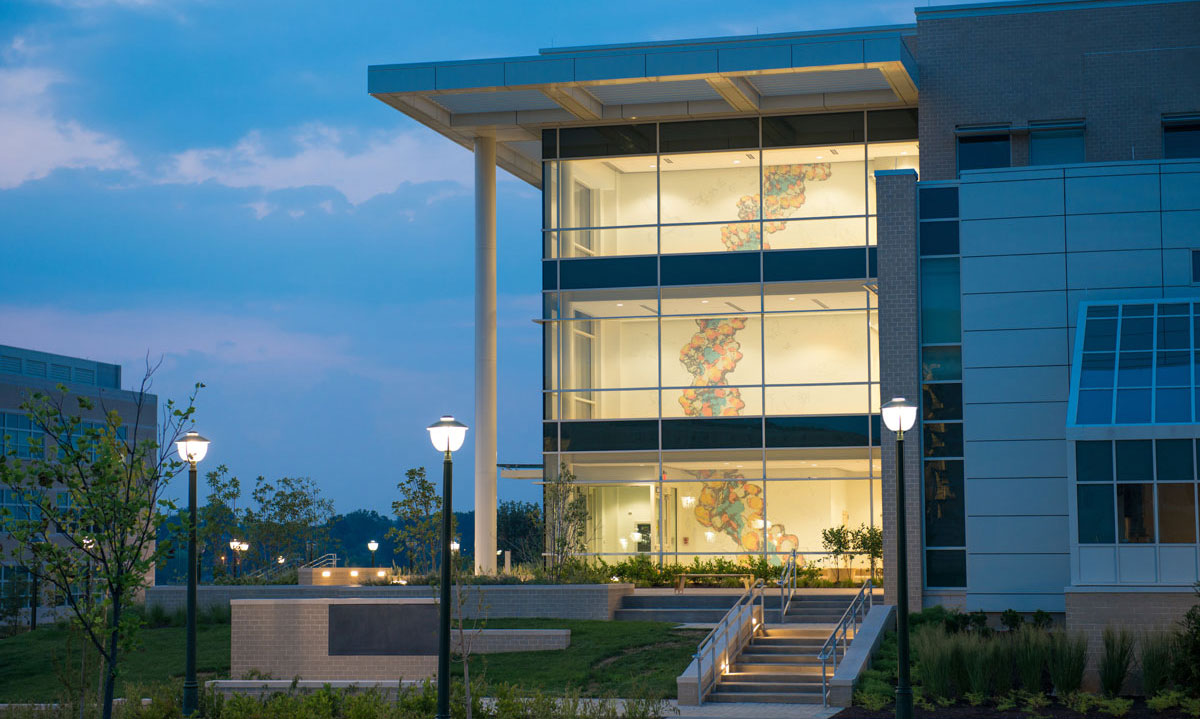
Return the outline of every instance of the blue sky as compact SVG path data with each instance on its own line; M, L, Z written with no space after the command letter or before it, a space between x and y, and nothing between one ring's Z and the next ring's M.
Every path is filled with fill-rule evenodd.
M196 426L214 441L206 465L226 464L241 478L311 475L343 513L365 507L386 513L405 467L438 464L423 427L447 411L473 425L471 154L365 94L368 64L535 54L540 47L743 34L912 22L911 1L712 2L290 2L203 0L4 0L0 17L0 343L121 363L129 386L140 376L146 355L164 360L154 384L160 397L183 397L194 381L203 381ZM501 171L498 192L501 462L540 462L540 334L532 319L539 311L539 194ZM456 509L472 506L471 442L457 456ZM501 479L500 499L536 499L538 491L525 483Z

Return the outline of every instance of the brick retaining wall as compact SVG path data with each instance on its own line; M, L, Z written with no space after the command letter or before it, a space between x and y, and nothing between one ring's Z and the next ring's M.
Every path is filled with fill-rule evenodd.
M591 585L476 585L465 588L464 615L470 618L550 618L611 620L623 597L633 593L633 584L595 584ZM411 598L432 597L430 587L385 586L378 587L344 586L260 585L206 585L198 588L198 606L202 609L214 606L228 606L231 599L292 599ZM146 608L161 607L169 613L183 610L186 605L186 586L162 585L146 589ZM482 604L473 596L474 592L482 592Z

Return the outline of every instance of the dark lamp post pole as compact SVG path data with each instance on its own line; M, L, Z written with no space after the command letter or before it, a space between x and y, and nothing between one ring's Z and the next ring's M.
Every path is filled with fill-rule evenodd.
M197 464L206 454L209 441L194 431L189 431L176 443L180 458L189 464L189 507L188 564L185 678L183 686L182 716L189 717L196 713L198 706L198 685L196 673L196 660L197 646L196 627L198 570L197 525Z
M897 602L898 672L895 705L897 719L913 719L913 701L910 677L908 577L906 509L904 465L904 433L915 424L917 405L908 402L902 397L895 397L880 408L884 425L896 434L896 484L897 588Z
M449 415L443 415L440 420L427 428L434 447L444 453L444 464L441 521L441 573L439 626L438 685L438 698L437 719L450 719L450 615L452 488L452 452L461 447L467 430L466 426L456 421Z

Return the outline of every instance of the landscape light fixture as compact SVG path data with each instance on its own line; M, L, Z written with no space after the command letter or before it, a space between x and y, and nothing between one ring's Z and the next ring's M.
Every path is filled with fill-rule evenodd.
M908 592L907 541L904 465L904 432L914 427L918 407L902 397L895 397L881 407L882 420L887 428L896 434L895 464L896 468L896 495L897 561L896 572L898 584L897 595L897 624L898 674L895 698L897 719L911 719L913 715L913 698L910 677L910 661L908 617L909 611Z
M371 554L371 567L374 568L375 566L375 554L379 546L379 542L372 540L367 543L367 547Z
M188 717L194 715L198 707L198 683L196 674L198 555L196 528L197 524L197 465L206 455L210 441L193 430L185 433L182 439L175 441L180 459L189 466L189 508L186 618L185 678L181 708L183 716Z
M458 551L457 542L452 548L451 537L452 483L452 453L462 447L468 427L449 415L443 415L437 422L427 427L433 447L444 454L443 465L443 487L441 513L441 571L439 611L439 645L437 679L438 690L437 719L450 719L450 614L451 550Z

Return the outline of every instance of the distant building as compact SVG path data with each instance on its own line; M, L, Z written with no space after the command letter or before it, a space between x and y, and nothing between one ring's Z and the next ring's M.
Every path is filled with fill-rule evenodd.
M0 444L4 455L24 459L34 457L30 441L39 435L20 406L35 392L56 393L58 384L65 386L71 396L85 396L95 400L96 409L80 412L84 422L104 423L105 410L114 410L121 416L126 432L135 432L138 437L154 437L157 432L157 397L147 394L142 404L142 417L138 417L138 392L121 389L122 368L118 365L0 345ZM13 565L10 556L14 541L0 531L0 597L12 601L13 592L20 592L25 602L29 602L29 587L21 568ZM16 516L28 516L34 509L22 502L8 489L0 487L0 503ZM68 413L78 412L76 404L67 404ZM43 595L43 604L51 597Z

